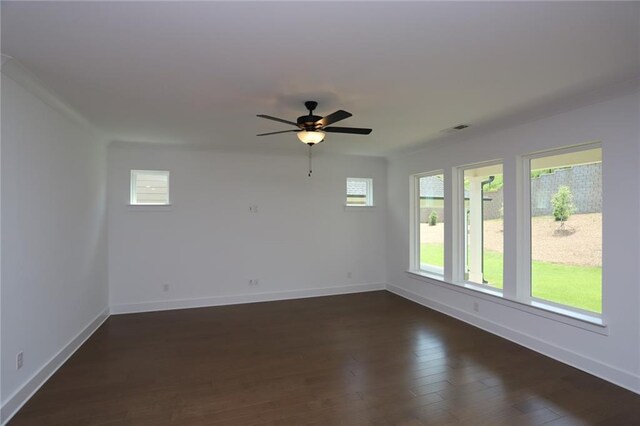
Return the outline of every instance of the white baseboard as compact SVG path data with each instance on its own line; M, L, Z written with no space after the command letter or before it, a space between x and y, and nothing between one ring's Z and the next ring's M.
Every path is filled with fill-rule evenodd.
M387 290L397 295L462 321L540 353L561 362L579 369L636 393L640 394L640 377L629 371L625 371L569 350L546 342L528 334L520 332L501 324L480 317L446 304L434 301L413 292L387 283Z
M100 326L109 316L109 308L107 308L102 312L55 355L38 371L32 375L28 381L10 397L5 402L0 410L0 424L5 425L18 411L40 388L75 352Z
M315 297L355 293L384 290L386 289L386 283L371 283L367 284L362 284L332 287L260 293L202 298L162 301L157 301L131 304L111 305L111 314L121 314L146 312L205 307L271 301Z

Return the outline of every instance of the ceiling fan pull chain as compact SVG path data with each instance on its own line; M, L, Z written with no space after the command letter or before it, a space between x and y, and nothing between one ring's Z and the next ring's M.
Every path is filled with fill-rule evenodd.
M312 145L309 145L309 171L308 176L311 177L312 173Z

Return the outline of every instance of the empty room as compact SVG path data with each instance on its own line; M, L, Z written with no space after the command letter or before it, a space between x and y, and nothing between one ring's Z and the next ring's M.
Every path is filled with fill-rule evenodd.
M640 2L411 2L1 1L0 274L0 425L23 425L640 425Z

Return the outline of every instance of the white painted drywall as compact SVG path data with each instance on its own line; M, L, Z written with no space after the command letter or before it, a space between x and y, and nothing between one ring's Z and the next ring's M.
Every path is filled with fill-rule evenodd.
M108 307L106 223L106 144L89 128L54 105L52 95L48 93L46 101L5 75L3 65L2 86L2 137L1 178L2 216L1 271L2 275L1 338L2 402L3 406L80 333ZM16 353L24 352L24 367L16 371Z
M108 150L109 188L109 266L110 304L114 312L127 312L181 306L195 306L253 300L267 300L278 294L285 298L300 295L324 294L352 288L356 291L363 288L360 284L385 286L385 255L386 165L383 158L336 155L324 155L321 145L315 148L313 178L307 176L307 148L290 135L290 143L300 145L298 154L277 153L268 149L245 151L167 147L136 144L111 144ZM170 170L170 208L128 206L131 169ZM347 176L373 178L375 208L345 208ZM258 205L258 213L249 212L251 205ZM258 286L249 286L250 279L258 279ZM169 284L169 292L163 289L164 284Z
M638 258L639 252L637 219L640 215L637 193L639 188L638 159L640 139L637 123L640 115L640 97L636 90L626 95L479 137L441 143L418 151L389 158L388 169L387 255L388 284L393 288L447 313L531 347L537 350L640 392L639 287ZM598 334L457 291L451 288L415 278L406 272L409 266L409 175L416 173L442 169L450 176L455 166L504 158L505 184L504 198L505 224L505 280L515 280L516 226L516 192L514 182L516 171L516 156L538 151L599 140L603 143L603 316L608 326L608 335ZM451 247L451 220L446 225L447 240L444 247ZM473 312L473 301L480 301L480 312ZM444 207L451 210L450 199ZM446 189L451 191L450 178Z

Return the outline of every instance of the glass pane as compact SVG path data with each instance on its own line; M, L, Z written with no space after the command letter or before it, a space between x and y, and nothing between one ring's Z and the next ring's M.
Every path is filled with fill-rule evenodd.
M503 288L503 168L500 164L464 170L464 213L465 276L467 281L499 288Z
M370 205L371 178L347 178L346 202L348 206L366 206Z
M601 148L531 159L531 293L533 297L584 310L600 313L602 308L602 159Z
M169 190L168 181L169 177L167 172L152 172L136 171L132 174L135 181L134 185L135 197L134 204L168 204L169 200Z
M444 269L444 177L441 173L440 175L427 176L419 178L419 245L420 269L434 273L443 274Z

